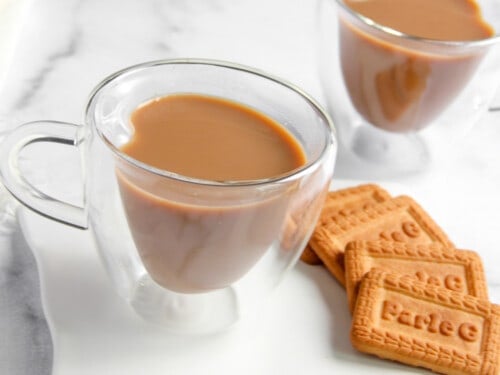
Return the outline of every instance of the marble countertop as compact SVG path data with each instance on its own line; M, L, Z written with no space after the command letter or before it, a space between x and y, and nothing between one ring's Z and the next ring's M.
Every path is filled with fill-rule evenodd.
M0 134L26 121L49 119L80 123L89 93L102 78L117 70L133 64L150 60L185 57L212 58L231 61L257 67L293 82L324 103L317 67L316 3L299 0L252 1L244 0L225 1L221 0L33 0L28 2L20 26L9 31L16 37L8 56L3 56L0 90ZM500 111L490 111L455 148L457 152L420 175L391 178L389 182L415 193L457 245L479 251L484 261L491 301L500 304L500 261L497 253L500 216ZM40 302L40 289L37 265L15 216L15 204L0 193L0 330L6 338L0 341L0 374L51 374L53 352L52 339ZM340 153L334 178L379 182ZM59 170L51 170L49 175L35 175L39 184L70 181L71 171L70 160ZM66 150L54 149L46 163L63 158ZM263 373L272 373L272 360ZM280 303L294 303L289 297Z

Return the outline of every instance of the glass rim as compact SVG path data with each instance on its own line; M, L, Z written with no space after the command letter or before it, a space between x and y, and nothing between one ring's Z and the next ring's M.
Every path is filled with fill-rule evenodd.
M112 82L128 73L164 65L202 65L234 70L256 76L278 84L296 93L303 99L320 115L325 126L325 134L329 134L329 139L325 140L325 144L318 157L311 161L307 161L304 165L282 174L262 179L218 181L191 177L157 168L136 159L124 153L105 136L95 121L91 121L93 126L101 139L115 155L133 166L150 173L181 182L207 186L232 187L258 186L291 181L299 178L313 170L327 157L328 152L337 141L335 127L333 121L329 115L314 98L297 86L285 80L251 67L236 63L212 59L185 58L169 59L157 60L136 64L117 71L103 79L92 91L87 102L85 113L86 120L93 117L91 111L98 99L99 93Z
M357 21L362 23L370 28L387 35L390 36L404 39L412 42L435 47L456 48L479 48L488 46L500 42L500 34L495 31L495 34L488 38L473 40L459 40L455 41L447 40L442 40L420 37L404 33L386 26L382 25L371 19L355 11L345 4L344 0L334 0L341 9Z

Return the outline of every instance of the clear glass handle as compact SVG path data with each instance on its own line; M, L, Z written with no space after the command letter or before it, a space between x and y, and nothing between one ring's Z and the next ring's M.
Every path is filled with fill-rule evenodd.
M0 147L0 175L7 190L20 202L37 213L57 221L82 229L88 229L86 209L57 199L38 189L29 182L22 174L18 165L20 152L28 145L39 142L58 143L78 147L83 142L82 127L74 124L52 121L37 121L35 122L27 123L15 129L5 137Z

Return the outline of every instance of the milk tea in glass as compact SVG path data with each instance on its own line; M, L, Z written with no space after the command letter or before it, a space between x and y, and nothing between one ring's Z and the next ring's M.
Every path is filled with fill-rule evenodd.
M499 3L494 0L478 3L473 0L403 0L399 1L379 0L325 0L323 4L320 53L322 81L332 116L339 122L340 136L347 151L377 168L399 172L418 171L429 161L430 155L423 129L437 127L429 131L432 138L432 131L450 141L450 133L456 136L473 123L487 107L498 85L499 74L494 67L500 60L497 46L499 39L495 32L500 22L498 14L492 7ZM482 3L488 3L483 13Z
M172 291L183 293L198 293L226 287L240 278L257 262L271 245L284 222L287 208L287 196L273 197L254 204L242 204L226 207L213 207L184 204L169 197L169 188L159 179L147 178L131 173L127 167L118 162L117 177L128 223L139 254L151 277L159 284ZM213 97L189 94L158 98L143 104L132 113L131 122L134 131L130 140L120 148L126 154L153 167L189 177L221 182L269 179L289 172L306 164L306 157L301 145L292 134L271 118L237 103Z
M325 111L307 94L292 84L254 69L235 64L211 60L184 59L155 61L132 66L105 78L91 94L85 113L84 126L53 121L39 121L22 125L7 135L0 149L0 173L5 187L27 207L59 222L90 231L102 263L118 293L138 315L152 323L178 333L201 334L216 332L227 328L242 318L254 316L284 276L294 265L313 231L333 175L337 144L333 123ZM58 199L48 192L41 193L24 178L17 165L20 152L33 142L60 143L76 149L82 156L84 199L83 206L76 206Z

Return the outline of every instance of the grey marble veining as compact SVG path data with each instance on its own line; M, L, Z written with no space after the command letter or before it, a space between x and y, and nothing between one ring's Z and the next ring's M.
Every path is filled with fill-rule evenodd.
M52 363L52 341L48 326L41 306L39 277L35 260L32 252L25 240L22 232L9 208L2 207L0 215L0 329L2 335L0 342L0 374L27 375L38 374L43 375L51 373Z
M76 27L68 37L67 44L47 57L46 61L43 66L41 66L39 71L27 82L27 86L29 89L24 91L14 104L12 110L15 111L21 111L30 105L32 100L36 97L40 89L44 86L44 82L47 76L56 68L59 61L73 56L77 51L80 39L81 39L81 33Z
M130 65L150 60L190 57L223 59L254 66L292 80L300 84L310 92L319 92L314 69L302 69L311 65L315 57L313 44L308 39L313 28L314 4L308 7L306 2L298 1L289 2L280 0L272 4L275 9L281 10L300 8L299 12L292 11L285 17L276 18L276 12L266 10L270 5L264 0L249 1L237 0L229 2L218 0L199 1L187 0L103 0L34 0L27 18L14 59L14 63L0 95L0 117L16 118L16 124L37 119L57 119L67 121L80 122L89 93L105 76ZM298 37L288 37L296 30L302 30ZM300 64L292 63L300 60Z

